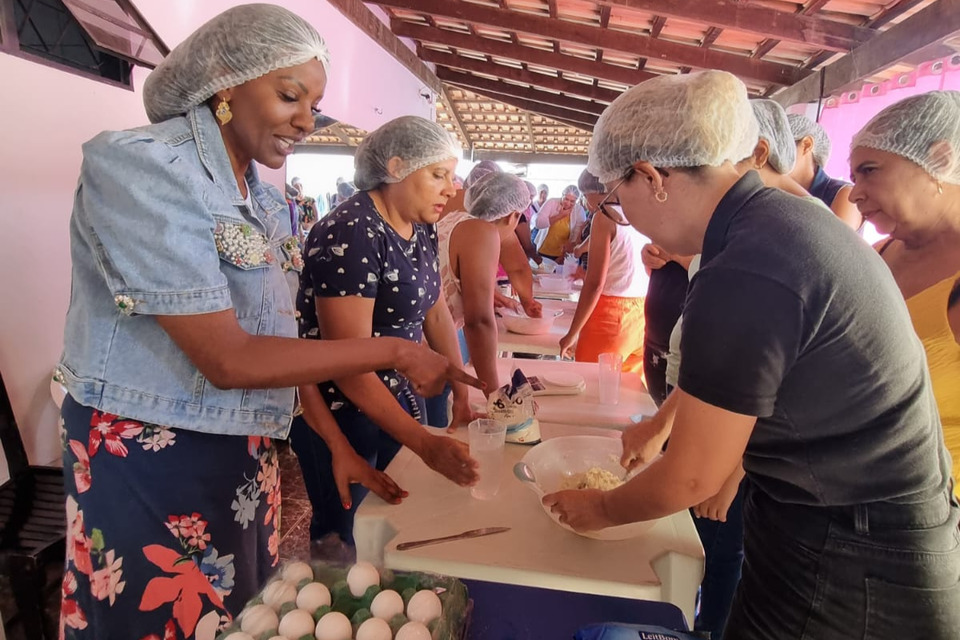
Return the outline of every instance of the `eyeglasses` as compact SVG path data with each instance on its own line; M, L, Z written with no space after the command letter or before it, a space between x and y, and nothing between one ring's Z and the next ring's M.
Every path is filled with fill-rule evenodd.
M612 196L616 193L617 189L634 175L635 170L632 166L624 176L603 199L598 206L598 210L609 219L619 226L629 226L630 222L626 219L621 205L617 202L609 202Z

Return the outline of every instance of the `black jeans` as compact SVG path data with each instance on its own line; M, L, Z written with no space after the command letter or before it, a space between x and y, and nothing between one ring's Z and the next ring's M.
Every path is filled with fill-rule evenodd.
M951 489L916 505L876 503L846 507L811 507L778 503L745 479L744 523L745 529L743 572L723 640L895 640L902 639L954 640L960 636L960 510Z
M658 348L650 343L645 341L644 348L644 361L643 365L644 377L648 391L658 408L664 402L669 392L665 377L666 373L666 351Z

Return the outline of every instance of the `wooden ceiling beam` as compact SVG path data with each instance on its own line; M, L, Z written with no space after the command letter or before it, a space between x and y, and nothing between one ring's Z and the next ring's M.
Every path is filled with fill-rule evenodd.
M536 89L517 86L500 81L477 77L471 74L452 70L446 67L438 66L436 72L438 77L443 81L472 91L493 92L512 95L529 100L541 102L583 113L599 116L603 111L606 105L552 93Z
M376 0L377 4L494 27L510 31L523 32L596 48L603 48L642 57L654 58L700 69L721 69L742 77L769 84L790 85L800 80L807 73L800 68L711 49L705 49L629 32L584 25L570 21L452 0Z
M464 125L457 110L453 107L452 102L447 92L446 86L443 86L440 94L444 103L445 109L449 111L451 117L463 138L469 151L473 146L473 142Z
M478 149L474 155L474 160L483 160L504 161L519 164L544 163L567 164L573 164L586 165L588 157L584 154L567 154L514 152L503 150L485 150Z
M902 22L877 35L874 39L810 76L771 96L783 106L816 101L821 98L861 85L864 80L908 57L916 55L924 50L937 47L943 40L960 33L960 0L938 0Z
M500 64L493 64L459 55L421 48L421 60L441 66L498 77L544 89L605 102L612 102L621 92L547 75Z
M567 123L573 123L580 128L592 129L597 120L597 116L521 98L511 94L506 94L490 91L483 91L475 90L469 87L462 87L491 99L524 111L538 114Z
M735 0L596 0L599 4L648 12L662 16L679 18L722 28L729 28L787 41L796 42L834 51L850 51L871 38L876 33L871 29L811 16L780 11Z
M395 35L410 38L423 43L431 43L503 58L577 74L626 85L632 86L656 76L654 74L607 63L597 62L566 54L559 54L523 45L512 44L483 37L472 37L446 29L427 27L400 20L391 20L391 28Z
M395 35L389 29L361 0L327 0L330 4L355 25L436 93L441 93L442 85L430 69Z

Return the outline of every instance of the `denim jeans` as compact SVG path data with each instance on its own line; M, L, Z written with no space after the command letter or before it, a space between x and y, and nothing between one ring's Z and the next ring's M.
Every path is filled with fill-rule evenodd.
M724 635L725 640L838 640L842 639L889 640L912 638L927 640L956 639L960 633L960 510L950 488L925 501L914 504L875 503L845 507L813 507L778 503L745 479L744 518L744 561L742 577Z
M439 428L445 428L449 425L448 414L448 401L452 391L451 387L448 383L439 395L425 399L425 407L426 425Z
M740 578L743 559L743 521L742 508L744 488L742 483L727 513L726 522L715 521L707 518L698 518L691 512L696 527L705 552L705 573L701 585L699 610L695 623L695 630L710 632L712 640L721 640L723 632Z
M345 543L354 544L353 527L355 512L368 490L360 484L350 484L351 510L344 509L340 500L333 474L331 453L325 442L300 416L294 420L290 434L291 446L297 456L312 509L310 536L312 540L318 540L328 533L336 532ZM359 456L365 459L378 470L383 471L402 447L398 442L352 405L341 408L334 413L337 423ZM413 409L410 401L404 394L397 398L403 409L412 415ZM422 399L418 398L421 416L425 414Z

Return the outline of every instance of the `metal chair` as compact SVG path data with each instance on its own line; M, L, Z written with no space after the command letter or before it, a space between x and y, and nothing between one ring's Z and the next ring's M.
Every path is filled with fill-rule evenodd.
M49 564L62 562L65 555L66 519L62 468L30 465L12 409L7 391L0 375L0 437L11 478L0 486L0 572L9 578L17 608L17 616L4 624L8 628L19 622L28 638L46 639L53 637L46 633L43 621L45 595L47 591L46 569Z

